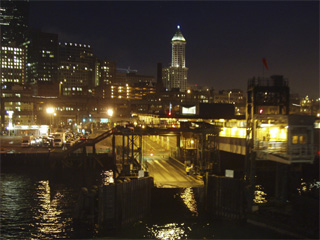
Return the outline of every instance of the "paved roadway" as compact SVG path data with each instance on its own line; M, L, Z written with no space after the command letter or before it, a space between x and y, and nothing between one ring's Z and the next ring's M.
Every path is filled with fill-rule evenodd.
M184 164L178 161L173 158L169 158L172 151L174 151L176 144L176 137L164 137L164 141L161 141L161 137L145 137L143 140L143 144L146 152L148 153L144 155L144 160L146 163L149 174L151 176L154 178L154 182L157 187L164 188L183 188L196 187L203 186L203 181L198 179L196 176L188 175L186 173ZM153 154L148 156L149 151Z

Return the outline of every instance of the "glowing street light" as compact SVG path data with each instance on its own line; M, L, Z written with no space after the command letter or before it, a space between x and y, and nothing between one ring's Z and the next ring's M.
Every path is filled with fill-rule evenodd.
M107 112L108 116L111 117L112 117L114 112L113 109L108 109Z
M48 107L47 106L46 111L50 116L50 127L52 123L52 117L55 113L55 111L53 107Z
M47 113L49 114L53 114L54 112L54 108L52 107L48 107L46 110Z
M11 130L13 130L13 123L12 122L14 111L6 111L7 115L8 113L9 120L7 129L9 130L9 136L11 136Z

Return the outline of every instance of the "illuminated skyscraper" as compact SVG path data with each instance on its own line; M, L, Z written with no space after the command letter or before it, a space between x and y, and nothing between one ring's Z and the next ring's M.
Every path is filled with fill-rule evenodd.
M75 96L76 95L90 95L94 86L94 79L95 75L94 71L95 65L95 60L93 56L93 50L90 45L86 44L66 42L62 42L64 43L59 43L59 80L63 85L63 95Z
M28 32L27 40L28 40L25 44L27 56L27 82L30 84L48 84L57 83L58 81L58 34L41 32L43 31L37 29L33 29Z
M1 0L0 7L0 14L1 42L2 46L6 45L7 46L14 46L18 47L25 41L26 33L28 26L29 2L25 0L23 1Z
M187 86L187 74L188 68L186 68L185 51L186 40L185 39L180 29L180 28L179 24L177 27L177 31L173 37L171 41L172 47L172 56L171 65L168 69L164 69L163 74L164 72L163 78L165 87L169 90L171 90L175 88L181 90L179 91L184 92L186 90Z
M0 60L1 66L0 64L1 74L1 89L6 89L8 85L12 85L17 84L21 85L25 84L25 48L21 47L11 47L1 46L1 56Z

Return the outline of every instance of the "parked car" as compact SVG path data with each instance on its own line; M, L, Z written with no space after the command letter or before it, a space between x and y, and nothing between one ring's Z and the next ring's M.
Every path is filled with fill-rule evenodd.
M75 142L74 143L74 139L70 138L68 138L68 139L65 143L65 145L68 149L68 147L72 147L73 146Z

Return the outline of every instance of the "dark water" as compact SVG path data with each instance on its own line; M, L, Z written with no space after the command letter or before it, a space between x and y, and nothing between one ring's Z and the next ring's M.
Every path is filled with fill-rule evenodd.
M57 239L67 238L71 239L108 238L125 238L130 239L134 238L161 239L274 239L283 239L287 237L271 231L242 222L223 221L216 219L208 219L202 212L201 200L197 189L154 189L152 199L152 212L150 217L118 232L94 233L81 229L74 228L72 221L72 213L81 187L100 183L95 174L87 175L77 172L49 173L26 170L17 172L7 171L1 171L0 192L1 200L0 204L1 222L1 239Z

